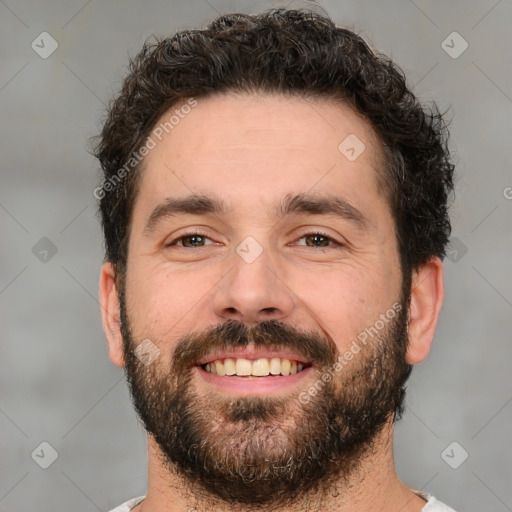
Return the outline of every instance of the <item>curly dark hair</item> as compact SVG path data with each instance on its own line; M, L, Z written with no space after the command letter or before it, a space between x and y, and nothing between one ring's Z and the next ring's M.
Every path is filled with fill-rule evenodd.
M156 38L154 44L146 41L141 51L132 59L120 93L110 103L99 139L93 150L103 169L104 185L96 189L106 248L105 259L114 265L117 280L125 274L132 212L137 191L140 166L132 157L143 145L158 120L170 107L186 100L229 91L245 93L255 92L279 93L307 98L324 98L342 100L365 117L378 135L386 165L377 178L385 191L395 223L403 276L409 281L412 271L418 269L433 256L444 257L451 229L448 213L448 198L453 189L453 165L450 161L447 124L434 101L429 108L423 106L407 86L404 74L388 57L372 50L360 36L349 30L337 27L329 17L306 10L273 9L257 15L231 14L220 16L204 29L182 31L169 38ZM119 180L119 169L130 169Z

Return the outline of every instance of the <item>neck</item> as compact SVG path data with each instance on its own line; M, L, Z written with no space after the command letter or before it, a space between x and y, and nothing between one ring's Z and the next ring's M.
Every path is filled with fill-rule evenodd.
M420 512L426 501L414 493L400 481L396 473L393 454L393 425L389 422L377 437L371 450L361 461L356 471L343 481L335 482L313 494L298 496L292 507L278 509L274 507L268 509L236 506L240 512L265 512L269 510L280 512L301 512L305 511L316 512L365 512L369 510L376 512ZM152 437L148 435L148 490L145 500L135 508L132 512L189 512L193 510L208 512L225 512L227 504L213 497L205 495L202 489L198 489L171 468L163 464L163 456Z

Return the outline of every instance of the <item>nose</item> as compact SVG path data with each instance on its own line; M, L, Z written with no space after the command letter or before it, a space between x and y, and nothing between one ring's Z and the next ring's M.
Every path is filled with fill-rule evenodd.
M242 321L247 324L255 324L267 320L281 320L291 315L295 306L295 301L293 292L285 283L284 275L279 275L276 265L272 263L267 254L268 250L263 252L255 261L250 262L246 261L237 253L233 254L231 268L226 274L217 287L213 301L214 314L224 320L233 320Z

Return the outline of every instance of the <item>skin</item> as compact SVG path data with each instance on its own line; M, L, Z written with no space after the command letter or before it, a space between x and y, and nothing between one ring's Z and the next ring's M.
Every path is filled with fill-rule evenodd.
M399 299L402 279L392 214L377 179L381 166L378 140L368 122L346 105L325 99L309 100L273 95L224 94L199 99L196 107L147 154L132 218L126 284L127 310L135 339L165 339L160 345L160 365L169 361L179 337L233 319L252 324L271 319L330 335L343 355L357 335L374 322ZM393 424L391 420L375 440L375 448L342 496L324 499L322 511L364 511L420 511L426 502L401 482L396 473L393 458ZM429 353L444 295L442 262L435 257L413 274L406 360L410 365L422 362ZM188 511L191 505L177 476L163 466L158 446L148 435L149 476L147 498L134 511L159 512L170 511ZM364 230L348 220L328 215L298 214L279 219L271 214L271 206L289 194L342 195L368 219ZM185 196L193 193L222 198L231 210L229 216L187 215L166 218L149 237L142 232L152 210L167 198ZM121 369L124 365L123 341L120 330L119 297L112 265L107 261L101 269L100 300L110 359ZM338 146L349 134L356 134L367 148L353 163L338 150ZM248 235L255 238L264 251L252 264L245 263L235 249ZM197 249L164 245L198 228L209 244ZM308 247L304 235L319 229L344 246ZM201 397L213 392L207 383L194 374L192 384ZM299 383L296 393L307 389L313 381Z

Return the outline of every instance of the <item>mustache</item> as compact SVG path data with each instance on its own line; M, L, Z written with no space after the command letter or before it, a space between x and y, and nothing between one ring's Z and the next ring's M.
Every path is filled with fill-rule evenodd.
M246 347L252 343L256 348L279 349L290 349L319 367L332 365L336 360L338 353L333 338L327 333L319 333L313 330L299 330L291 326L275 320L263 321L253 326L247 326L244 322L230 320L221 324L213 326L200 333L191 333L182 337L177 344L172 359L175 368L188 368L196 365L198 361L208 356L213 352L219 350L227 350Z

